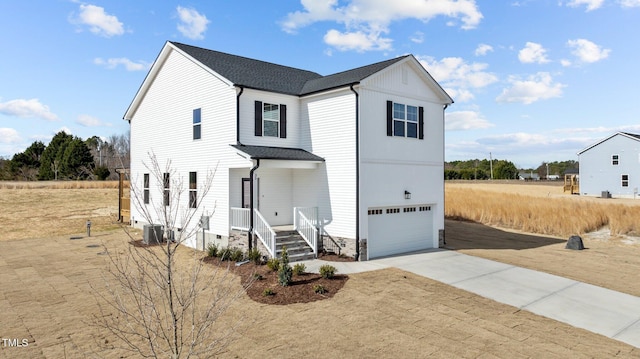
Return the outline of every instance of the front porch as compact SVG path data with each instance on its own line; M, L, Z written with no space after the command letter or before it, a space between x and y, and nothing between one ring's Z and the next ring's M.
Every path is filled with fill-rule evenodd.
M254 245L264 248L268 256L275 258L280 258L283 247L286 247L291 261L303 260L316 258L323 247L320 240L321 229L318 219L318 207L294 207L292 215L294 219L292 224L271 226L258 209L254 209L253 227L254 239ZM251 224L250 209L246 208L230 207L230 229L247 233L250 241Z

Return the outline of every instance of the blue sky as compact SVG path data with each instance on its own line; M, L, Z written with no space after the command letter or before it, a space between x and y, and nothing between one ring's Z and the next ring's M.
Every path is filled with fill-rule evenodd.
M511 160L519 167L536 167L543 162L577 159L576 153L588 145L617 131L640 133L640 45L640 0L521 0L517 1L415 0L188 1L129 1L7 0L0 2L0 38L4 48L0 57L0 156L10 157L38 139L46 143L61 129L82 138L126 133L129 127L122 117L164 43L169 40L314 71L324 75L412 53L456 101L446 112L446 161L492 157Z

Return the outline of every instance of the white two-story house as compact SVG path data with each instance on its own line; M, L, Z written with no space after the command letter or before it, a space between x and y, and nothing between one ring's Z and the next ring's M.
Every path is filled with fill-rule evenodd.
M189 239L186 245L199 247L209 242L224 241L238 231L244 232L271 255L275 255L275 227L292 226L301 233L314 251L330 242L339 245L344 253L363 260L383 256L437 247L444 234L444 109L454 101L412 55L408 55L327 76L316 73L168 41L164 46L125 114L131 130L131 182L139 188L155 188L144 164L149 161L149 153L154 153L161 165L170 160L176 174L196 193L208 172L217 167L211 190L195 209L211 216L202 244L201 237ZM144 206L162 206L163 195L151 193L139 202ZM140 208L131 207L131 220L135 227L145 224Z

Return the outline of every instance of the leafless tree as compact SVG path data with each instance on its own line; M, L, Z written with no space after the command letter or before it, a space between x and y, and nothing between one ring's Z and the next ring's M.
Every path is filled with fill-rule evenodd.
M150 154L150 163L145 165L156 186L153 193L161 199L160 203L145 205L143 187L135 185L142 181L131 181L131 199L147 223L161 224L168 233L175 232L175 241L168 240L156 246L136 246L128 244L114 248L104 248L108 255L109 269L104 290L94 289L100 304L100 316L96 316L96 323L117 337L122 348L132 351L142 357L182 358L215 356L225 349L244 320L236 316L232 319L225 318L223 324L219 321L244 291L228 268L222 268L202 262L203 253L180 245L195 236L198 229L196 215L203 212L198 210L212 185L215 169L211 170L202 185L197 187L197 197L185 196L183 182L169 160L163 168L154 154ZM189 200L196 199L195 207L180 204L185 197ZM133 241L137 239L131 230L125 227L129 238ZM166 192L166 183L170 191Z

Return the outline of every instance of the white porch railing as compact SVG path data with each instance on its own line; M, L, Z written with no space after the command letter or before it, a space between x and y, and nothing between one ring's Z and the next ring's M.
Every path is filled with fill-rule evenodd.
M257 209L254 209L255 216L254 225L254 231L258 237L266 247L272 257L275 257L276 246L276 242L275 238L276 236L275 232L267 222L262 215Z
M230 225L231 229L241 230L248 231L250 226L250 209L246 208L237 208L233 207L230 208L231 216L231 221Z
M312 249L315 256L317 256L318 248L319 229L316 226L318 221L317 218L317 207L308 207L304 208L298 207L294 207L294 228L309 245Z

